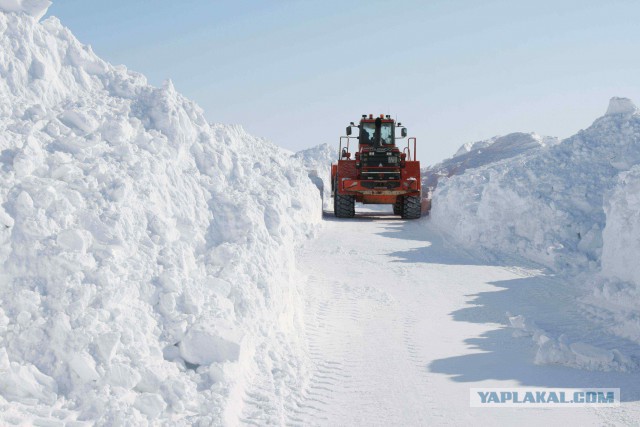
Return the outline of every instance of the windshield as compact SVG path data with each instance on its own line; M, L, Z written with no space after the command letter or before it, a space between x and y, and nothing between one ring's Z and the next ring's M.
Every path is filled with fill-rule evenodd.
M375 123L361 123L360 132L360 144L372 144L374 140L375 134ZM394 144L393 133L393 123L381 123L381 134L380 136L381 144L385 145Z

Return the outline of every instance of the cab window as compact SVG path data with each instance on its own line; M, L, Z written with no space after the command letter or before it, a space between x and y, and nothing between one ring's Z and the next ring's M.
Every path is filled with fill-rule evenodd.
M375 132L375 123L362 123L360 129L360 135L359 139L361 144L373 144L374 138L376 137ZM380 138L381 144L385 145L394 144L393 131L393 123L382 123L381 125Z

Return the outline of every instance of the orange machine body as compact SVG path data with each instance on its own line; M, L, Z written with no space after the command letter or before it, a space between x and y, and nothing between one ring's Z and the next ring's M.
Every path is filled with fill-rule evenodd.
M406 130L402 128L403 136L399 138L395 138L395 131L400 127L388 116L382 116L375 119L371 115L362 117L358 128L360 132L358 137L345 136L340 138L339 160L332 164L331 170L332 190L334 194L354 196L355 201L366 204L395 204L399 197L410 196L421 197L421 186L420 163L416 158L415 148L416 144L416 138L409 138L406 147L401 151L396 145L396 141L406 135ZM378 137L377 144L369 140L369 136L366 132L372 129L374 133L381 128L385 134L382 138ZM349 151L350 141L354 139L358 139L357 150L354 155Z

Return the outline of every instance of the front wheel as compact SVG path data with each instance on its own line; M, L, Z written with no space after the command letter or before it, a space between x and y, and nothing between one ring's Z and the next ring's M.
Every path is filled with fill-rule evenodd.
M421 214L421 202L420 197L416 196L406 196L403 198L402 213L402 218L407 219L415 219L420 218Z
M403 211L403 198L402 196L398 196L396 199L396 201L393 205L393 211L394 215L402 215Z
M355 215L355 197L348 195L339 195L337 189L337 184L334 190L334 213L336 217L341 218L353 218Z

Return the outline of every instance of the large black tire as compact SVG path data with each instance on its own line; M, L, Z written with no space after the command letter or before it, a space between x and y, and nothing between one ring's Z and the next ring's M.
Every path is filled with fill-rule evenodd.
M355 200L354 196L344 195L335 194L334 201L334 212L336 217L341 218L353 218L355 214Z
M355 215L355 197L347 195L339 195L337 192L337 184L334 187L334 213L336 217L341 218L353 218Z
M394 215L402 215L403 211L403 204L404 204L402 196L397 196L396 201L393 205L393 211Z
M420 218L421 214L421 202L420 197L414 196L404 196L403 201L402 218L407 219L416 219Z

